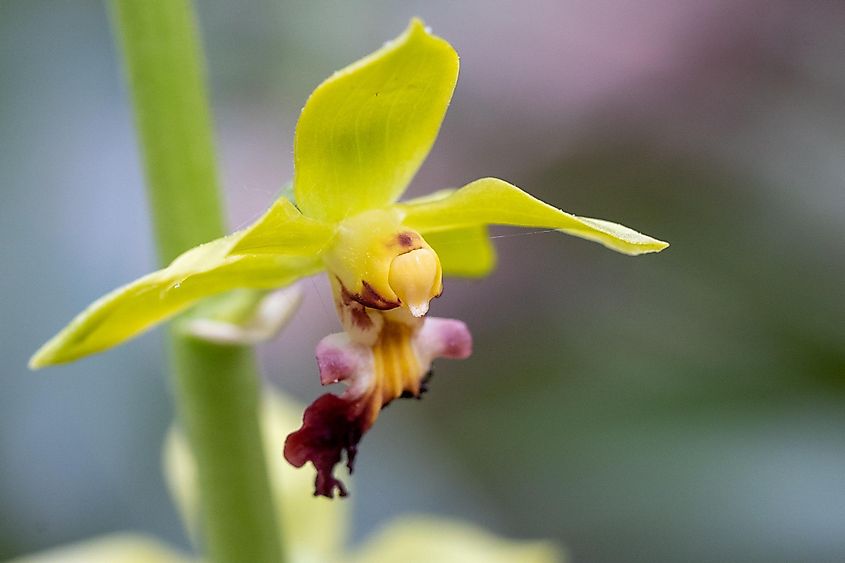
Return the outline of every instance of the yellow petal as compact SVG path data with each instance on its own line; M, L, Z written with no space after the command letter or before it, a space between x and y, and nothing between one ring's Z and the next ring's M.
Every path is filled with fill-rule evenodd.
M636 255L660 251L668 247L668 243L653 238L621 225L603 220L576 216L565 212L535 198L513 185L497 178L484 178L473 182L445 196L405 203L396 206L405 213L404 224L424 234L458 228L490 224L500 224L527 227L556 229L571 235L594 241L623 254Z
M427 155L436 137L450 100L458 75L458 56L446 41L431 34L421 21L415 19L401 36L370 55L336 73L317 88L306 103L296 128L294 153L295 165L294 191L297 203L306 215L323 220L339 220L364 210L381 207L396 200L404 190Z
M334 226L306 217L285 197L279 197L266 213L248 228L238 234L239 239L230 252L236 254L270 253L299 256L304 255L317 255L329 244L334 232Z
M496 254L495 249L489 238L488 229L483 225L479 225L425 233L425 239L438 255L444 275L476 278L486 276L496 267Z
M317 272L322 268L319 259L314 257L281 256L270 254L249 254L231 255L230 251L239 239L236 234L197 247L186 252L167 267L115 290L94 302L61 331L37 351L29 362L32 369L70 361L110 348L141 333L180 312L206 297L237 288L271 289L287 285L300 278Z

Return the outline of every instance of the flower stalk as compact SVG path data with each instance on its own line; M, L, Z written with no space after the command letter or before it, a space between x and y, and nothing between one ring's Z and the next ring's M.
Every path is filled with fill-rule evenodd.
M111 0L113 27L122 47L143 158L159 260L164 265L188 248L225 234L214 155L209 106L204 85L203 58L190 0ZM257 415L259 382L253 355L247 347L215 344L198 340L181 328L184 317L173 324L168 335L173 389L178 414L196 459L203 514L201 536L209 560L221 563L238 561L275 562L284 560L269 486Z

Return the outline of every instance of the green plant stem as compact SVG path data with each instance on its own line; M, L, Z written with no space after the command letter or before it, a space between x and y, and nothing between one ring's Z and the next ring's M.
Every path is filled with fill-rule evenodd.
M112 0L113 25L122 45L143 156L160 263L165 264L186 249L225 234L217 180L208 103L204 85L201 50L191 3L187 0ZM202 508L202 534L208 558L216 562L278 562L282 560L279 529L275 518L258 422L259 380L252 352L247 348L217 345L193 339L180 331L178 319L169 333L174 395L180 420L186 431L197 462Z

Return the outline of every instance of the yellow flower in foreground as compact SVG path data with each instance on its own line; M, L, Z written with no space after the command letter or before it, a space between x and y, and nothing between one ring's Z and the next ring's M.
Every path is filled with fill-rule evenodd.
M350 511L347 503L339 503L313 498L308 489L309 478L275 456L268 459L268 471L279 512L278 520L284 523L283 535L290 563L550 563L562 561L563 557L558 547L547 541L513 541L498 537L470 524L449 519L411 515L389 522L361 545L351 549L346 546ZM115 534L17 559L12 563L183 563L200 561L171 549L153 539L134 534ZM164 450L164 464L167 481L188 529L193 530L199 515L199 499L196 481L196 468L185 438L179 430L173 429L168 436ZM261 418L264 443L269 450L277 446L286 433L296 428L301 407L281 395L267 392Z
M327 336L316 348L322 384L345 382L348 388L342 395L324 394L306 410L302 427L287 438L284 457L298 467L310 461L317 468L316 494L332 497L336 491L345 496L346 488L332 473L346 452L346 465L352 469L358 443L385 405L399 397L420 397L433 360L439 357L462 359L470 355L472 341L467 327L457 320L426 318L430 301L443 291L443 275L484 276L494 267L495 256L486 231L488 223L552 229L600 243L616 251L631 255L661 251L667 244L612 222L572 215L540 201L501 179L486 178L420 199L396 203L433 145L458 77L458 56L448 42L431 34L418 19L413 21L403 35L324 81L309 98L297 123L294 152L294 203L284 197L277 200L263 217L246 229L187 251L165 268L118 289L95 302L38 351L30 362L34 368L73 360L117 345L209 296L238 288L275 289L324 270L329 276L344 333Z

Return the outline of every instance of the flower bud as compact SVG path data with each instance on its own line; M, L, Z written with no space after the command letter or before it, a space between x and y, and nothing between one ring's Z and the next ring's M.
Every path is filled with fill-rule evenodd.
M402 304L408 307L414 317L422 317L428 312L430 300L440 294L442 282L442 274L438 256L431 248L419 248L397 256L391 262L388 279L389 284L394 293L398 296Z

